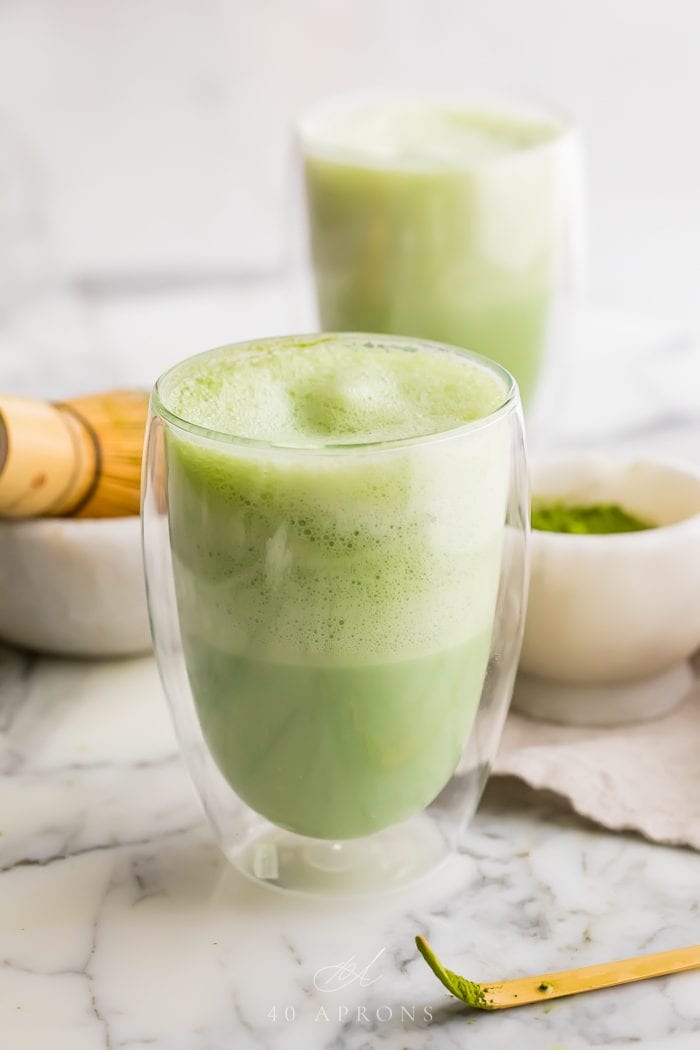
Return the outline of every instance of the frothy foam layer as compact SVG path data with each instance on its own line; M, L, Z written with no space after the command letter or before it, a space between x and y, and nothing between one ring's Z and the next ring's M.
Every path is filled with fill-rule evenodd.
M458 431L449 439L360 454L345 449L320 455L276 455L234 444L202 442L174 429L169 435L169 498L172 542L184 630L206 635L211 645L275 660L378 661L440 651L484 630L492 611L502 535L507 471L507 419L500 417L484 429ZM214 351L173 370L161 392L166 404L184 418L209 428L296 445L407 436L453 428L501 404L506 385L495 372L460 354L419 349L409 353L389 338L371 347L351 338L332 337L315 341L277 340Z
M306 147L362 154L365 161L441 164L478 162L537 147L557 137L563 129L556 122L504 110L471 109L457 105L408 100L355 101L350 104L328 105L312 115L302 127L302 137Z
M355 444L417 437L449 431L494 411L506 400L506 384L497 374L459 354L425 350L409 352L398 344L334 336L310 341L283 339L229 348L190 361L166 378L161 394L165 406L185 421L222 433L292 447L312 447L327 444Z

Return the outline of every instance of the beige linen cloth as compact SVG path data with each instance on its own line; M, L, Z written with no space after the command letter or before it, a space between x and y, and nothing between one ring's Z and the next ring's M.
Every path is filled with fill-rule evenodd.
M535 789L549 789L564 797L578 813L607 828L635 831L658 843L689 846L700 851L700 692L697 681L695 690L683 703L668 715L658 720L625 726L578 728L533 721L512 711L508 718L493 773L516 776Z

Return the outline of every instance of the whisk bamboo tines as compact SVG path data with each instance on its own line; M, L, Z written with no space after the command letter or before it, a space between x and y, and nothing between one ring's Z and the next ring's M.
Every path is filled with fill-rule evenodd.
M114 391L52 404L21 397L0 395L0 517L21 518L44 516L113 517L137 514L139 510L141 462L148 403L148 395L140 391Z

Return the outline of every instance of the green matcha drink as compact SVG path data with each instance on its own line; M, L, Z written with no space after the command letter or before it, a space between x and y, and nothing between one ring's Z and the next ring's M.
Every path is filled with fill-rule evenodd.
M510 464L507 403L513 395L506 374L476 357L407 340L337 335L261 341L209 352L174 368L159 382L158 395L165 410L170 530L177 605L188 673L203 736L222 774L243 802L278 826L322 840L361 837L410 817L431 802L451 778L470 732L485 678L499 577Z
M517 379L525 405L531 400L554 318L564 299L577 164L575 137L563 123L550 117L427 101L348 98L319 105L300 123L312 253L322 327L331 329L391 332L439 340L483 353L502 363Z

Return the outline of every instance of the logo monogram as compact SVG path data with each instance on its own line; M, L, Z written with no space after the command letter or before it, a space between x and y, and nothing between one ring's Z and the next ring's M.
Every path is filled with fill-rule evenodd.
M381 979L381 974L372 977L368 975L371 968L385 952L386 948L382 948L362 969L358 968L357 956L353 955L343 962L322 967L315 972L313 980L314 985L319 991L331 993L341 990L355 983L364 988L371 986Z

